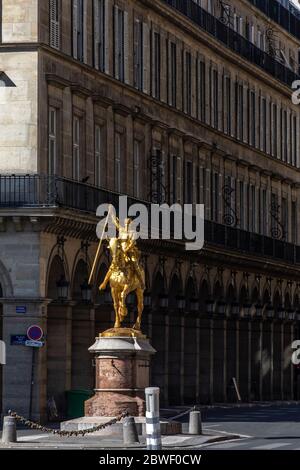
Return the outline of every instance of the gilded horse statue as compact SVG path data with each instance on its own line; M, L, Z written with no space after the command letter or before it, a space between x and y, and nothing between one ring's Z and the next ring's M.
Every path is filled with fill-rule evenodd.
M109 239L109 249L111 254L112 260L110 267L103 282L98 289L105 290L109 282L110 285L116 318L114 328L119 329L128 314L126 303L126 298L130 293L135 292L137 299L137 305L138 315L132 330L140 332L141 328L141 322L144 305L145 275L144 269L140 266L140 253L136 245L136 241L130 229L131 219L126 219L123 227L117 218L113 218L115 224L119 232L119 237Z
M110 267L99 289L105 290L108 283L110 284L115 313L116 317L115 321L114 330L109 330L101 334L104 336L109 336L117 334L124 336L141 336L141 322L144 305L145 277L145 273L140 263L140 252L137 247L135 236L135 232L131 229L132 219L125 219L124 227L120 222L112 213L112 207L110 207L108 213L91 272L88 283L91 284L96 267L100 252L102 241L105 235L105 228L108 222L109 217L111 217L118 231L118 238L109 238L109 247L112 259ZM132 329L121 328L122 323L128 314L126 303L127 296L133 292L136 294L138 315L135 323Z

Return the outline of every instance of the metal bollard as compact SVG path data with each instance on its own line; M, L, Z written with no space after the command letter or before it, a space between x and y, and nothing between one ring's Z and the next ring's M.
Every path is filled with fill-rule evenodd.
M133 417L128 417L124 419L123 424L123 443L126 444L132 444L139 443L139 440L136 426L135 421Z
M202 433L202 427L201 412L199 411L191 411L189 417L189 434L194 435L201 435Z
M3 421L2 444L16 443L17 441L16 424L16 420L14 417L6 416Z
M146 432L147 446L147 450L161 450L162 448L161 434L160 425L159 402L159 397L160 389L155 387L145 388L146 400Z

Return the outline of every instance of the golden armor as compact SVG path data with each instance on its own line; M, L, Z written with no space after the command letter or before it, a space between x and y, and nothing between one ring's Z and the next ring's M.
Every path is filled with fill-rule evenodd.
M122 226L120 222L116 217L112 216L112 219L118 231L118 237L109 239L109 248L112 258L110 267L103 282L98 289L105 290L109 282L116 316L114 329L104 333L105 336L113 335L132 336L141 336L141 322L144 305L145 273L140 263L140 252L137 246L134 232L131 228L132 220L127 218ZM122 329L121 326L128 313L126 305L126 298L131 292L135 292L137 299L137 305L138 315L135 323L132 329Z

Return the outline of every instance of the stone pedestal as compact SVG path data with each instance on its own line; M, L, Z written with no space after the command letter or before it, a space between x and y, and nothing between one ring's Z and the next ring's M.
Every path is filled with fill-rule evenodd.
M102 337L100 336L89 350L91 353L95 354L96 368L96 382L95 395L85 403L85 417L100 417L117 416L123 412L128 411L130 416L141 417L145 416L145 394L144 389L149 386L149 374L150 358L156 352L145 337L130 337L122 336Z

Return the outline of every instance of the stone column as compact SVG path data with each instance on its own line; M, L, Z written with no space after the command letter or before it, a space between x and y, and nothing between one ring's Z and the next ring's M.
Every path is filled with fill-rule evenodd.
M248 323L248 400L251 401L251 391L252 375L251 367L252 347L252 324L250 320Z
M273 395L274 375L274 326L273 321L270 327L271 331L270 332L271 337L270 342L270 397L272 401L273 399Z
M224 355L223 372L223 391L224 401L227 402L227 321L225 318L224 323L224 352L223 357Z
M185 330L184 332L185 326L185 320L183 315L181 318L181 349L180 368L180 389L181 405L184 405L184 348L184 344Z
M240 371L239 373L240 367L240 360L239 356L240 350L240 323L238 319L236 322L236 378L237 384L239 387L239 383Z
M214 321L212 318L210 321L210 401L213 402L214 398Z
M47 323L47 341L46 345L47 349L47 397L53 397L57 406L59 414L64 414L66 410L66 401L65 392L71 389L72 383L71 375L72 369L72 304L69 303L65 304L51 303L48 308Z
M263 369L262 365L263 357L263 323L261 320L260 324L259 339L259 345L260 365L259 384L259 397L261 401L263 398Z
M169 392L169 314L166 314L165 323L165 351L164 362L165 380L164 397L164 401L166 404L169 403L168 390Z
M282 401L284 398L284 325L282 322L281 327L281 369L280 374L281 372L280 381L281 399Z
M3 303L3 339L6 345L6 364L3 368L3 412L5 413L10 409L26 417L29 416L31 385L32 361L34 357L34 379L32 401L32 418L36 420L45 419L46 413L45 366L46 368L45 353L45 348L35 350L33 355L32 348L24 345L15 345L11 344L11 335L25 335L29 326L34 325L40 325L46 334L46 318L47 302L40 299L15 298L11 300L7 298ZM17 313L16 307L25 307L24 313Z
M196 320L196 403L199 403L200 397L200 320L198 317Z
M291 383L291 399L295 399L294 394L294 367L295 367L292 363L292 361L290 361L290 365ZM294 325L295 324L291 323L291 342L290 340L291 346L294 340Z

